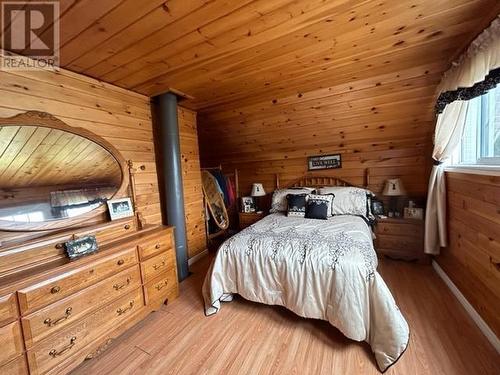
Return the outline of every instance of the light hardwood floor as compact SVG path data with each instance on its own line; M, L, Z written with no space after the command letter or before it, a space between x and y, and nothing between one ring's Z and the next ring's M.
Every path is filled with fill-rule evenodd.
M281 307L261 305L236 298L233 302L224 304L217 316L205 317L202 304L201 287L210 259L207 257L193 266L193 275L180 284L181 293L179 298L141 322L119 339L101 357L82 364L73 374L285 374L379 374L368 344L348 340L337 330L326 322L301 318ZM379 269L410 325L411 335L409 347L402 357L386 374L427 374L431 375L442 374L452 375L497 374L500 367L500 356L487 341L445 285L429 266L386 260L382 260Z

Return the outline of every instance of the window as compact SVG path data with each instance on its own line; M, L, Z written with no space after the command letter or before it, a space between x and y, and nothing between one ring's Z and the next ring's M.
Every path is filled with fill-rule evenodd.
M464 131L460 145L454 154L451 161L455 165L489 165L500 166L500 85L485 94L470 100L466 120Z

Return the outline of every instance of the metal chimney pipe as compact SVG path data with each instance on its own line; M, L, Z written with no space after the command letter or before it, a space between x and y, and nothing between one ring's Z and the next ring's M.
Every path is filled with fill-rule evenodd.
M176 254L179 280L183 280L189 275L187 251L187 245L184 204L180 146L177 110L177 96L171 93L166 93L157 96L159 122L161 141L160 140L162 160L164 189L164 201L166 202L167 220L167 224L175 226L175 236Z

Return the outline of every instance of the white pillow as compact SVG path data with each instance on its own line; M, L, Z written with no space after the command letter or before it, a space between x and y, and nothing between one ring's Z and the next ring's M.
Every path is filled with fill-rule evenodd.
M362 188L352 187L325 187L318 189L318 194L334 194L335 196L332 203L332 215L355 215L362 216L367 218L371 218L371 207L369 196L375 196L371 191Z
M302 187L304 188L296 188L278 189L273 192L272 201L271 206L270 213L283 212L287 211L287 201L286 196L289 194L308 194L315 190L312 188Z

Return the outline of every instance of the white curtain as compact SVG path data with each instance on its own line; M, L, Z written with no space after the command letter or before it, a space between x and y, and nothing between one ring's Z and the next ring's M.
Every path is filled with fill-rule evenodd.
M443 163L448 159L459 144L463 133L468 107L468 101L458 100L447 105L443 111L438 116L434 139L433 159L437 162L431 172L428 190L425 226L425 240L424 249L427 254L439 254L440 248L447 246L446 205L446 189ZM444 75L438 90L438 94L448 91L452 91L458 88L471 87L475 84L484 80L490 71L500 67L500 16L498 16L487 29L482 32L471 44L465 52Z

